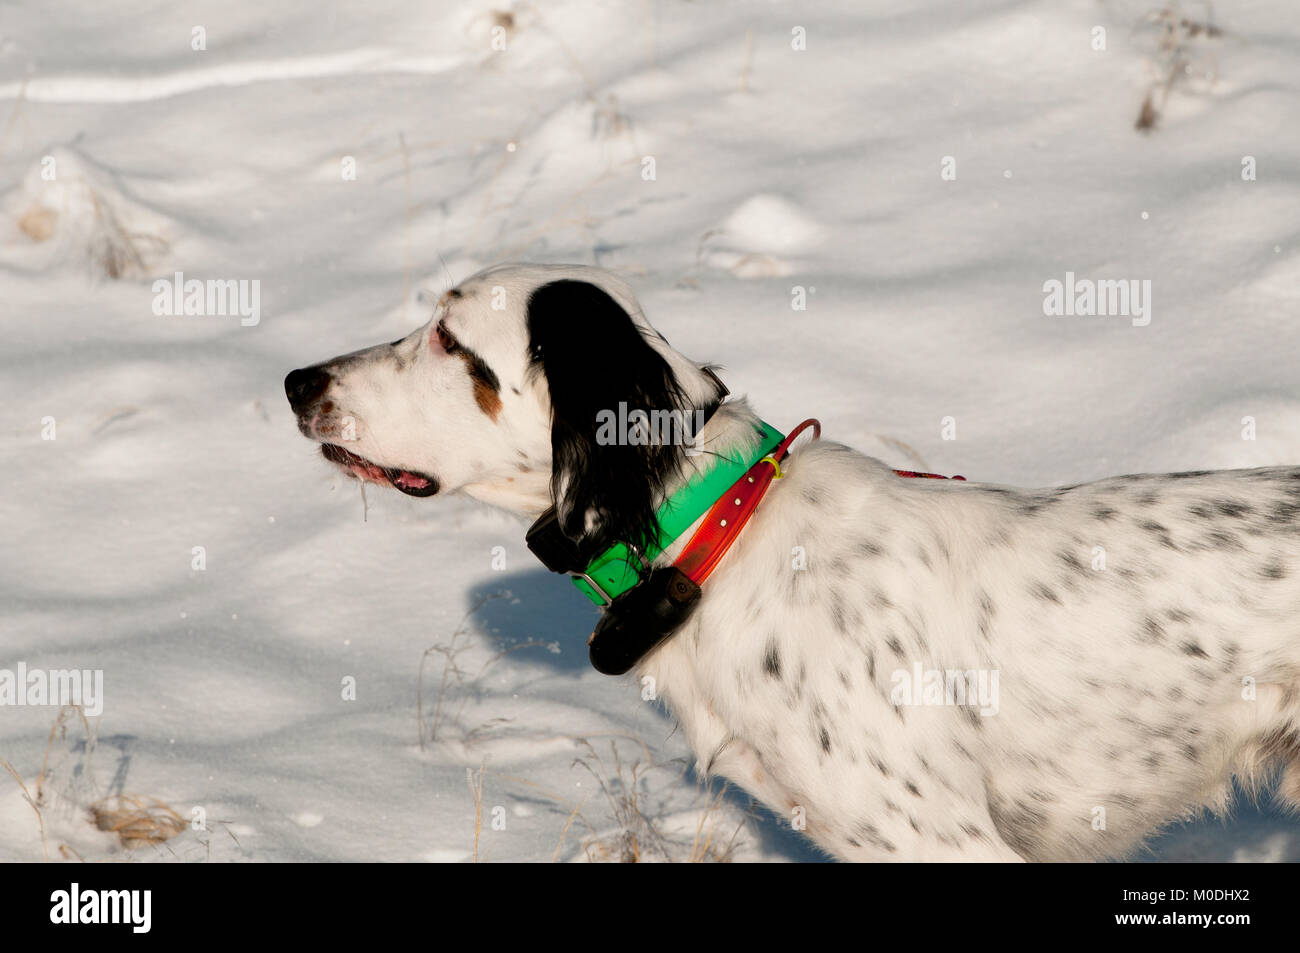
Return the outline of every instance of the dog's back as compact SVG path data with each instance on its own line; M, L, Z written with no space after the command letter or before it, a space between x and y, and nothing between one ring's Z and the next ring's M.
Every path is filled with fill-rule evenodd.
M825 442L797 453L734 553L734 570L720 575L694 624L649 664L700 750L717 751L714 769L766 789L766 800L806 822L809 833L840 856L921 859L1017 855L1038 860L1096 859L1126 852L1161 823L1203 806L1224 807L1235 771L1249 784L1262 780L1270 764L1291 760L1281 788L1296 804L1300 717L1300 468L1120 477L1082 486L1033 491L966 483L900 479L880 463ZM681 702L675 689L684 670L695 674Z

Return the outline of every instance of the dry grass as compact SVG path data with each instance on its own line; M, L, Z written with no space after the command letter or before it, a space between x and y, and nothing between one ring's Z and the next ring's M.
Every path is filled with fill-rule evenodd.
M1213 15L1212 4L1206 2L1204 19L1196 20L1183 15L1176 3L1171 2L1148 16L1147 23L1157 30L1155 65L1159 76L1144 97L1135 126L1139 131L1148 132L1154 129L1173 89L1180 80L1184 80L1199 68L1205 69L1211 84L1218 78L1217 57L1212 57L1207 69L1196 49L1194 50L1189 41L1222 38L1223 30L1211 23Z
M869 433L869 436L873 437L889 448L905 456L912 461L913 468L925 472L930 472L930 467L925 457L921 454L910 444L900 439L885 434Z
M595 780L604 796L618 830L612 837L589 836L581 845L589 861L613 861L623 863L637 863L642 861L645 851L653 849L658 856L668 856L667 842L652 820L641 809L641 775L651 765L648 756L626 765L620 756L617 743L610 741L612 772L595 749L585 738L580 741L589 754L574 761L574 766L582 766Z
M81 705L68 705L61 708L52 726L42 758L40 770L35 781L35 794L28 788L22 777L8 761L0 759L0 763L19 785L25 799L37 817L45 860L49 862L49 852L43 811L48 805L45 786L49 771L49 758L56 739L66 742L68 722L75 717L81 721L85 733L87 766L93 749L93 733Z
M587 752L572 763L597 781L597 792L584 795L575 805L568 795L551 790L529 779L510 775L499 775L500 782L525 787L533 794L555 803L567 812L550 862L560 862L576 822L586 832L579 842L582 855L590 862L730 862L739 843L739 833L754 814L750 810L728 834L724 820L727 789L702 788L704 801L692 835L664 833L646 806L645 782L650 773L668 770L670 766L654 762L649 748L638 738L617 732L598 736L610 740L610 757L603 759L587 737L569 738ZM630 763L618 752L617 743L636 745L640 755ZM606 805L611 816L609 820L592 813L591 801ZM682 774L673 770L673 782L682 781Z
M411 279L413 267L411 249L411 232L413 212L411 194L411 174L410 155L404 133L399 133L399 141L403 170L404 221L403 230L403 279L402 298L403 318L406 319L406 310L409 304ZM360 483L363 488L362 494L364 508L364 483Z
M113 209L92 190L90 194L94 210L94 223L88 242L89 259L96 271L113 280L143 276L148 273L150 263L166 251L167 243L158 236L128 230L121 222Z
M745 93L749 92L749 80L752 66L754 47L754 32L751 28L746 30L745 45L741 71L738 86L738 92Z
M124 794L99 798L83 809L83 815L100 830L116 832L122 845L128 849L160 844L183 831L187 825L176 811L158 799ZM0 759L0 763L18 785L37 818L45 861L51 860L44 813L57 801L85 804L66 791L53 792L51 756L57 749L67 749L69 726L79 721L84 731L85 747L75 773L93 787L93 757L97 738L81 706L70 705L61 708L51 728L38 773L31 787L10 763ZM84 861L80 853L66 843L60 843L57 848L60 858Z
M75 198L71 204L86 203L89 208L85 223L64 208L62 213L41 201L34 201L19 216L16 223L19 231L34 243L43 243L55 238L61 229L74 231L68 238L69 247L80 245L93 275L113 280L146 277L155 263L169 248L168 242L160 236L128 227L114 208L90 183L85 181L68 186Z
M22 777L12 766L8 761L0 760L0 764L14 779L21 789L24 799L34 811L38 822L44 857L47 862L49 861L49 853L43 813L38 798L34 797L26 785Z
M482 827L482 813L483 781L486 765L486 761L483 761L476 775L471 769L466 768L467 780L475 806L474 839L473 862L478 864L480 856L480 843Z
M725 784L718 790L705 789L705 806L700 814L695 837L687 861L691 863L726 863L731 861L737 844L737 838L749 816L744 817L725 840L720 837L721 809L728 788Z
M590 833L582 842L582 849L589 862L639 863L648 860L672 861L683 860L692 863L725 863L732 859L745 818L724 838L720 830L722 807L727 789L705 790L705 802L698 819L693 839L688 847L667 835L644 809L644 779L647 772L655 768L648 749L640 743L642 756L631 762L623 760L615 740L610 742L610 757L607 762L586 739L578 739L588 753L575 761L573 765L583 767L596 781L616 826L614 834L596 832L577 806L570 815L554 856L558 857L560 849L575 816L587 824Z
M449 689L471 689L488 670L500 660L517 651L547 644L540 641L523 642L492 655L472 674L462 667L461 656L473 646L470 640L470 624L473 617L489 602L508 596L508 592L496 592L480 598L463 617L447 642L429 647L421 656L417 686L417 718L420 746L422 750L430 743L437 742L440 731L448 719ZM443 664L430 719L426 723L424 694L426 662L435 655L442 656ZM471 743L487 732L508 723L508 719L494 719L474 728L462 728L462 740ZM464 691L449 719L458 723L472 693Z
M20 88L19 93L15 100L13 108L10 113L3 129L0 133L0 155L4 152L8 145L11 133L23 106L26 101L27 90L31 74L24 76Z
M89 811L91 819L99 830L116 832L124 848L132 849L141 846L162 844L185 829L185 822L172 808L155 798L144 798L132 795L117 795L105 798L90 806Z

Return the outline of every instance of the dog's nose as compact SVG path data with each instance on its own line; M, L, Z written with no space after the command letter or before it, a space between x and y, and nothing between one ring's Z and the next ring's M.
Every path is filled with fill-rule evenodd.
M293 410L298 413L302 413L324 393L330 382L330 374L320 366L292 370L286 377L284 383L286 395Z

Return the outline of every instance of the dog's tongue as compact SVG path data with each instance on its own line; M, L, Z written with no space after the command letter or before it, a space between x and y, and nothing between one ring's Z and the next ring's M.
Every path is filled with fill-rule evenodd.
M397 472L393 480L394 484L400 487L411 489L427 489L430 485L430 481L423 477L403 470Z

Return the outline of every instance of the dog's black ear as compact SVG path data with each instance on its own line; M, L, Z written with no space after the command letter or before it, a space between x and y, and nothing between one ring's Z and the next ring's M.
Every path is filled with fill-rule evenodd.
M607 292L588 282L561 279L538 288L530 298L527 316L531 362L545 377L552 406L552 489L561 531L593 556L619 540L641 546L658 535L655 505L665 481L679 469L685 451L679 440L623 440L628 434L608 423L625 413L686 412L689 404L668 363L646 340L646 333Z

